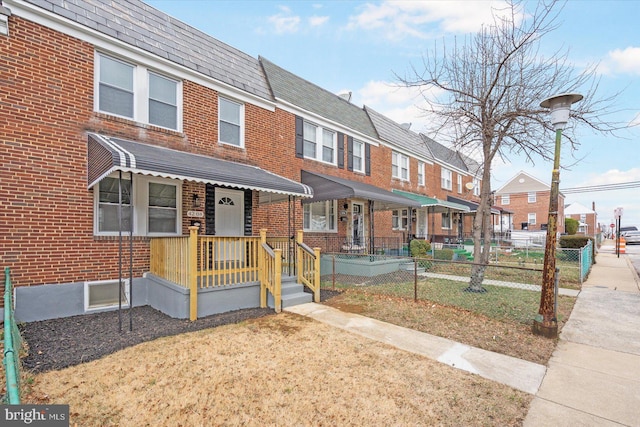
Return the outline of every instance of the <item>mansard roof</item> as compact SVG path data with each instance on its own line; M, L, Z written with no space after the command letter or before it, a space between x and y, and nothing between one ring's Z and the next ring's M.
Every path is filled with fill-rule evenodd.
M226 84L264 99L272 100L271 93L257 59L138 0L25 0L26 2L125 43L168 60Z
M269 84L276 99L317 115L356 131L373 139L379 138L368 116L365 111L345 99L318 86L278 66L265 58L259 57Z
M470 171L470 169L461 156L459 152L451 149L439 143L423 134L420 134L424 142L429 148L433 154L434 158L441 163L451 166L461 171L468 172ZM477 171L473 171L474 175Z
M420 135L406 128L394 121L369 107L365 106L364 109L369 116L380 138L381 139L397 147L429 161L434 161L434 157L429 148L423 141Z

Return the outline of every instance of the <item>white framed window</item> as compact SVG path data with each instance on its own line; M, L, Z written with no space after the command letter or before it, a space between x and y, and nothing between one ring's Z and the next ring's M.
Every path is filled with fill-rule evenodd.
M536 203L537 197L536 192L529 192L528 195L528 203Z
M122 231L128 233L133 221L133 235L176 235L180 233L181 215L181 182L177 180L136 175L132 186L131 181L123 179L121 185L116 174L103 179L94 188L95 205L94 216L94 235L117 235L119 222L118 215L118 188L122 193Z
M448 169L444 168L441 168L441 186L443 189L452 190L452 171Z
M584 223L586 222L586 214L582 213L584 214L580 214L580 221Z
M149 106L148 104L149 123L158 126L170 129L178 129L178 111L177 82L168 78L149 71Z
M335 164L336 162L337 140L337 133L309 122L304 121L303 130L303 153L304 157L321 161L326 163Z
M120 59L96 52L95 57L95 111L126 118L139 122L174 130L181 131L182 99L181 91L182 87L181 82L162 75L143 66L130 63Z
M504 205L509 205L510 203L510 194L505 194L501 196L501 204Z
M329 201L303 204L303 228L305 231L328 232L337 232L336 209L337 201Z
M240 147L244 147L244 104L236 102L223 97L219 97L219 142Z
M474 178L473 181L473 192L474 196L480 196L480 181L478 178Z
M451 229L451 214L448 212L443 212L441 215L441 228L444 229Z
M409 158L406 156L397 152L392 152L392 177L407 181L409 180Z
M529 213L528 216L528 224L531 225L536 225L536 213Z
M353 171L365 173L365 144L362 142L355 139L353 141Z
M395 230L406 230L408 226L408 209L403 209L401 210L392 210L392 228Z
M423 186L425 185L425 163L419 160L418 165L418 185Z
M459 173L457 176L457 190L460 195L462 192L462 177Z
M110 280L87 282L84 283L84 310L87 312L108 308L117 307L121 301L123 306L129 306L130 297L129 288L129 280L125 279L120 286L119 280Z

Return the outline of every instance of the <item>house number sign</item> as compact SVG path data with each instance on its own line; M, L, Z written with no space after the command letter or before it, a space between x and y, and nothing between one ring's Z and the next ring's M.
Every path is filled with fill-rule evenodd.
M187 211L187 217L198 218L203 218L204 216L204 212L200 211Z

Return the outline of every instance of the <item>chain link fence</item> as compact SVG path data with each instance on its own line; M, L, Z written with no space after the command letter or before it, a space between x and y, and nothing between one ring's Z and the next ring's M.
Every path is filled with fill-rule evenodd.
M502 254L498 250L489 265L484 267L484 279L480 287L470 287L470 278L475 264L463 260L464 254L457 254L457 261L437 259L439 257L448 257L449 253L440 253L436 251L428 258L394 257L381 255L323 254L321 262L321 280L323 289L347 290L372 294L427 302L467 310L499 320L508 320L530 324L539 309L542 278L542 262L537 262L539 255L531 254L527 257L520 254Z

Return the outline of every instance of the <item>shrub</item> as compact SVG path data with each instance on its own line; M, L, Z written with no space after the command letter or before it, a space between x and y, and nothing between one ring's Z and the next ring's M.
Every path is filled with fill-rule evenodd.
M568 235L574 235L576 234L579 227L579 221L572 218L565 218L565 229Z
M439 250L434 250L434 259L450 261L454 258L453 257L454 253L452 249L443 249Z
M412 257L422 258L426 257L431 248L429 241L419 239L415 239L410 241L410 253Z
M595 248L595 241L593 237L581 235L566 235L560 237L559 244L561 248L577 249L582 248L588 244L588 241L591 241L594 248ZM595 255L595 251L592 251L592 264L596 263Z

